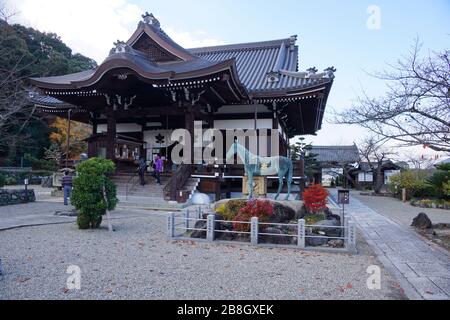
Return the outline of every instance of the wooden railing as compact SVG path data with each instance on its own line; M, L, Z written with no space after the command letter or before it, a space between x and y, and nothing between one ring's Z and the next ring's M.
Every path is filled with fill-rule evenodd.
M177 197L177 192L181 190L186 183L190 177L194 166L187 164L180 164L177 168L165 186L163 190L164 192L164 196L167 200L176 201Z
M130 194L135 186L136 186L139 181L140 180L136 178L139 178L138 172L134 172L127 182L126 185L126 191L125 196L127 200L128 198L129 192Z

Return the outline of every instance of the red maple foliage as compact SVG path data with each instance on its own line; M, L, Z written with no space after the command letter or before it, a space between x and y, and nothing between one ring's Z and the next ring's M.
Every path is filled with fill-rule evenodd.
M266 200L259 200L255 199L247 202L245 206L239 210L237 214L234 219L235 221L250 222L252 217L258 217L259 221L263 222L268 221L268 219L273 213L273 206L271 202ZM241 231L246 232L250 231L250 224L242 223L233 223L233 229L236 231Z
M311 213L316 213L323 209L327 208L327 202L328 192L322 185L318 184L313 184L303 192L303 200L306 207Z

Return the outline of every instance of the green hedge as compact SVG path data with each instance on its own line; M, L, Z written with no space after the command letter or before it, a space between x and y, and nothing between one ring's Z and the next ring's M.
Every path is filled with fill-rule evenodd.
M79 211L77 222L80 229L98 228L102 222L102 217L106 212L106 210L113 210L118 202L116 195L116 186L106 175L115 171L115 164L110 160L98 158L92 158L79 164L76 169L78 175L73 181L73 189L71 197L71 202ZM105 188L107 201L106 203L103 194L103 185Z

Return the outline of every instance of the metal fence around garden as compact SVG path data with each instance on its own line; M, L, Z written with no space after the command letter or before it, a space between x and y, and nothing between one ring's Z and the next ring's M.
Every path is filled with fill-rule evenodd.
M212 213L207 215L203 214L200 210L191 210L187 209L179 213L169 212L167 218L167 233L169 238L173 240L177 240L239 244L248 244L265 247L290 248L310 250L351 253L356 253L356 231L354 222L350 218L346 218L344 226L311 225L307 225L305 219L299 219L297 223L284 223L262 222L256 217L252 217L250 221L232 221L216 219L216 215ZM325 244L332 240L340 240L341 247L310 245L313 238L321 241ZM324 235L324 231L328 228L341 230L339 235L335 236L330 236ZM236 230L236 225L244 225L248 226L245 231ZM275 228L284 232L280 233L269 232ZM193 233L197 233L196 237L192 237ZM231 235L234 239L229 240ZM319 231L319 233L313 233Z

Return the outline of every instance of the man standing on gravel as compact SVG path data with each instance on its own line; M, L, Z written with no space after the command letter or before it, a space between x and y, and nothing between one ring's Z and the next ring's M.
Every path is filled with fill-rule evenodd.
M68 197L69 199L71 194L72 188L72 177L69 173L69 171L65 171L62 180L62 184L64 195L64 205L68 205Z

